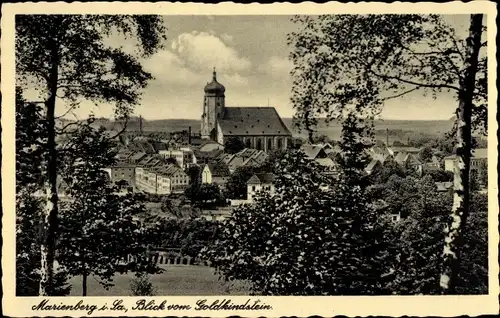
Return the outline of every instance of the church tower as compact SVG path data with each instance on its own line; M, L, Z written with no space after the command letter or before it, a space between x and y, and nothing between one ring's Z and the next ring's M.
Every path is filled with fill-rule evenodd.
M217 124L217 120L222 117L224 113L225 101L225 87L217 81L215 68L214 68L212 81L205 86L204 91L205 93L203 105L203 112L201 120L201 134L202 138L209 138L215 140L216 136Z

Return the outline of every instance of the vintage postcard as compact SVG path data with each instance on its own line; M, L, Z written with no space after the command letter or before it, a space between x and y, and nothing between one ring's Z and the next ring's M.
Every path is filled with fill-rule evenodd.
M24 3L3 5L1 22L2 164L3 307L5 315L16 317L148 316L267 317L290 316L454 316L498 313L498 180L497 173L496 4L481 1L438 3L267 4L121 3Z

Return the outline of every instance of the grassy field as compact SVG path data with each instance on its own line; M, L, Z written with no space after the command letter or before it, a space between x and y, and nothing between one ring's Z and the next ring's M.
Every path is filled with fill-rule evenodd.
M151 276L151 280L157 291L157 295L190 296L232 295L248 295L249 293L246 285L242 282L226 283L219 279L212 268L204 266L161 266L165 270L163 273ZM116 274L114 280L115 286L106 291L92 276L88 281L88 296L131 296L130 291L130 281L134 278L133 274L130 273L126 274ZM72 288L70 296L77 296L81 295L82 289L81 277L72 277L70 281Z

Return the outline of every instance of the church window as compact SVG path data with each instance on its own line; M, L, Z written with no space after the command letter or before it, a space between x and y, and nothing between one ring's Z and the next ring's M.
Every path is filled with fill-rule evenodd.
M257 148L258 150L262 150L262 143L261 139L258 139L257 142Z
M280 139L278 139L277 146L278 149L282 149L282 140Z
M251 142L248 138L246 141L246 146L247 148L251 148Z
M254 186L252 186L252 191L255 191L256 187Z
M268 151L272 149L272 139L269 138L267 141L267 147Z

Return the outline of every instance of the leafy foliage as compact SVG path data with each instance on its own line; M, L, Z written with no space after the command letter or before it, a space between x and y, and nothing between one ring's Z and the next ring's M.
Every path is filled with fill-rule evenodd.
M40 246L42 237L41 228L43 220L42 200L35 195L41 192L45 159L46 128L42 119L42 109L35 104L27 103L22 97L21 90L17 87L16 92L16 296L37 296L39 291L40 278ZM67 273L60 267L54 276L54 281L47 288L52 295L61 296L69 294L71 287L67 283Z
M232 154L236 153L244 149L245 147L244 143L243 142L240 138L234 137L229 137L224 144L224 149L226 153Z
M336 182L323 174L321 167L305 158L301 152L286 153L277 164L276 189L275 195L271 197L268 193L260 193L254 205L246 205L236 208L231 219L220 225L218 239L214 245L202 251L202 256L211 261L213 266L229 280L241 279L250 281L254 292L269 295L317 295L340 294L364 294L383 293L378 273L385 270L382 262L376 265L370 260L379 260L385 257L380 247L385 243L377 240L382 237L369 221L376 221L361 193L361 188L349 186L344 181ZM322 185L331 187L327 191ZM369 234L371 239L365 241Z
M387 210L391 213L400 212L403 218L399 223L395 224L391 234L396 238L398 252L392 263L394 267L388 286L395 294L423 294L427 295L440 293L439 279L443 260L441 256L444 243L443 227L448 223L449 214L452 198L449 192L438 193L431 177L427 176L421 179L417 179L410 177L404 179L394 176L385 186L384 196ZM476 294L487 293L487 282L488 278L487 267L487 206L484 195L477 195L472 198L470 225L475 231L466 231L465 243L462 249L463 257L460 264L458 291L463 294Z
M466 40L457 37L454 29L445 23L440 15L429 15L392 14L388 15L340 15L300 16L294 17L299 29L289 35L289 44L294 48L290 56L295 66L292 72L294 79L292 94L292 101L297 113L297 124L303 128L314 127L318 117L327 116L327 120L340 118L346 110L353 109L362 114L376 115L381 111L384 101L402 96L416 91L434 96L439 92L447 91L456 93L457 98L460 90L458 85L466 49ZM477 85L474 97L473 121L477 129L483 131L486 126L486 73L487 58L482 57L479 64Z
M150 280L149 275L146 273L138 273L130 283L130 287L132 296L155 296L157 291L157 290L153 285Z
M153 76L143 70L136 57L126 53L120 49L106 46L106 38L112 34L119 33L126 37L137 35L139 54L149 56L162 46L162 42L166 39L166 31L160 16L116 15L16 15L16 73L24 86L27 82L35 83L42 94L47 94L46 85L54 63L58 64L58 97L64 99L70 107L76 107L82 99L98 102L110 102L116 104L116 113L119 118L127 115L130 110L129 106L138 103L141 90ZM57 62L51 52L54 48L56 52Z
M131 194L120 196L103 169L113 163L115 154L110 142L104 135L102 129L96 130L87 125L83 125L73 133L68 143L73 145L72 151L66 153L62 175L62 180L67 186L68 194L71 198L69 202L64 202L61 207L61 228L58 249L61 264L66 267L71 275L82 275L84 280L90 276L98 277L100 283L107 287L112 286L112 280L119 262L127 259L128 254L136 257L136 263L130 264L128 270L154 272L158 270L153 264L149 264L147 260L147 249L150 244L148 230L139 223L135 216L145 213L145 207ZM101 156L94 156L97 152Z
M225 199L222 192L217 184L191 184L185 191L186 197L190 199L196 206L200 207L207 208L211 206L224 205L225 203Z

